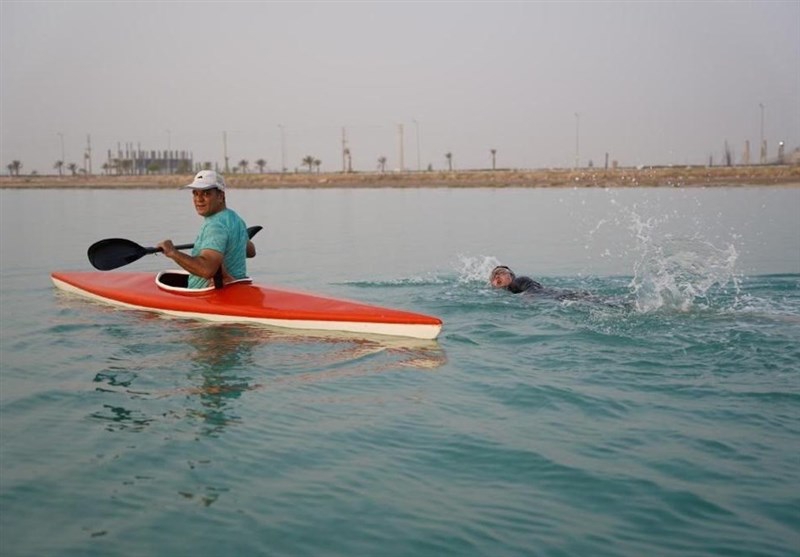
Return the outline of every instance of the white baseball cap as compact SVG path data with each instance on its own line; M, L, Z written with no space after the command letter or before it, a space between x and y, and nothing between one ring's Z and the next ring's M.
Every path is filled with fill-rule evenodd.
M215 171L211 170L202 170L196 174L192 183L183 187L183 189L208 190L208 189L217 188L224 191L225 189L225 182L222 176Z

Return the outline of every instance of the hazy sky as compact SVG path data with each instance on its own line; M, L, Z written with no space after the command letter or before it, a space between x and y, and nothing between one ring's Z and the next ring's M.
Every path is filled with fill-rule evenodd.
M389 169L400 167L400 123L403 127L404 164L409 169L420 167L446 168L448 151L458 169L491 167L490 149L497 149L497 167L572 167L576 159L576 139L581 164L604 165L605 153L622 165L706 163L710 155L720 162L726 139L739 159L749 139L752 161L757 161L763 103L764 133L773 157L781 140L790 151L800 145L800 1L718 2L232 2L0 1L0 114L2 171L13 160L21 160L24 172L52 173L64 142L65 162L82 166L87 134L91 135L95 173L118 143L131 143L147 150L176 149L191 151L195 160L223 164L223 135L226 131L229 161L266 159L270 169L280 169L283 152L291 170L308 154L322 160L322 171L342 170L342 128L346 133L355 170L375 170L379 156L387 156Z

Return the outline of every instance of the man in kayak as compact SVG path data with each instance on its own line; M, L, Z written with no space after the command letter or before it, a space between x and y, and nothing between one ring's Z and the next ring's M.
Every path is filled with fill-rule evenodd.
M226 185L222 176L211 170L204 170L197 173L192 183L183 188L192 190L194 206L198 214L205 218L197 236L191 256L175 249L172 241L168 239L157 244L166 256L190 273L188 287L193 289L207 287L212 281L219 288L226 283L247 277L246 258L255 257L256 251L253 242L249 240L245 223L239 215L226 207L225 191Z

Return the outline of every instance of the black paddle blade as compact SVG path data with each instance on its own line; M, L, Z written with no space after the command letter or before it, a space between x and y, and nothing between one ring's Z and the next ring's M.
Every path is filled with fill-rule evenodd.
M146 255L161 252L160 248L153 247L145 248L130 240L117 238L111 238L98 241L88 248L88 257L92 265L99 270L105 271L115 269L131 263ZM263 227L258 225L247 228L248 237L252 239ZM194 243L173 246L178 250L194 248Z
M89 247L88 252L88 258L91 263L96 269L105 271L115 269L133 262L139 259L149 253L147 249L127 239L110 238L98 241Z

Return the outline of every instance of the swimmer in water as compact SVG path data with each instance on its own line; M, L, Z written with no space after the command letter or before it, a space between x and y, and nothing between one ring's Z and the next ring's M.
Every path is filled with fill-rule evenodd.
M493 288L501 288L515 294L523 293L538 294L553 298L559 301L570 300L594 300L593 296L587 292L579 292L565 291L543 287L540 283L526 276L521 276L517 277L513 271L507 266L502 265L494 268L491 273L490 278L490 283Z
M515 294L525 292L529 290L543 290L542 285L536 281L526 276L516 277L515 273L508 267L502 265L494 268L491 273L490 279L490 283L493 288L503 288Z

